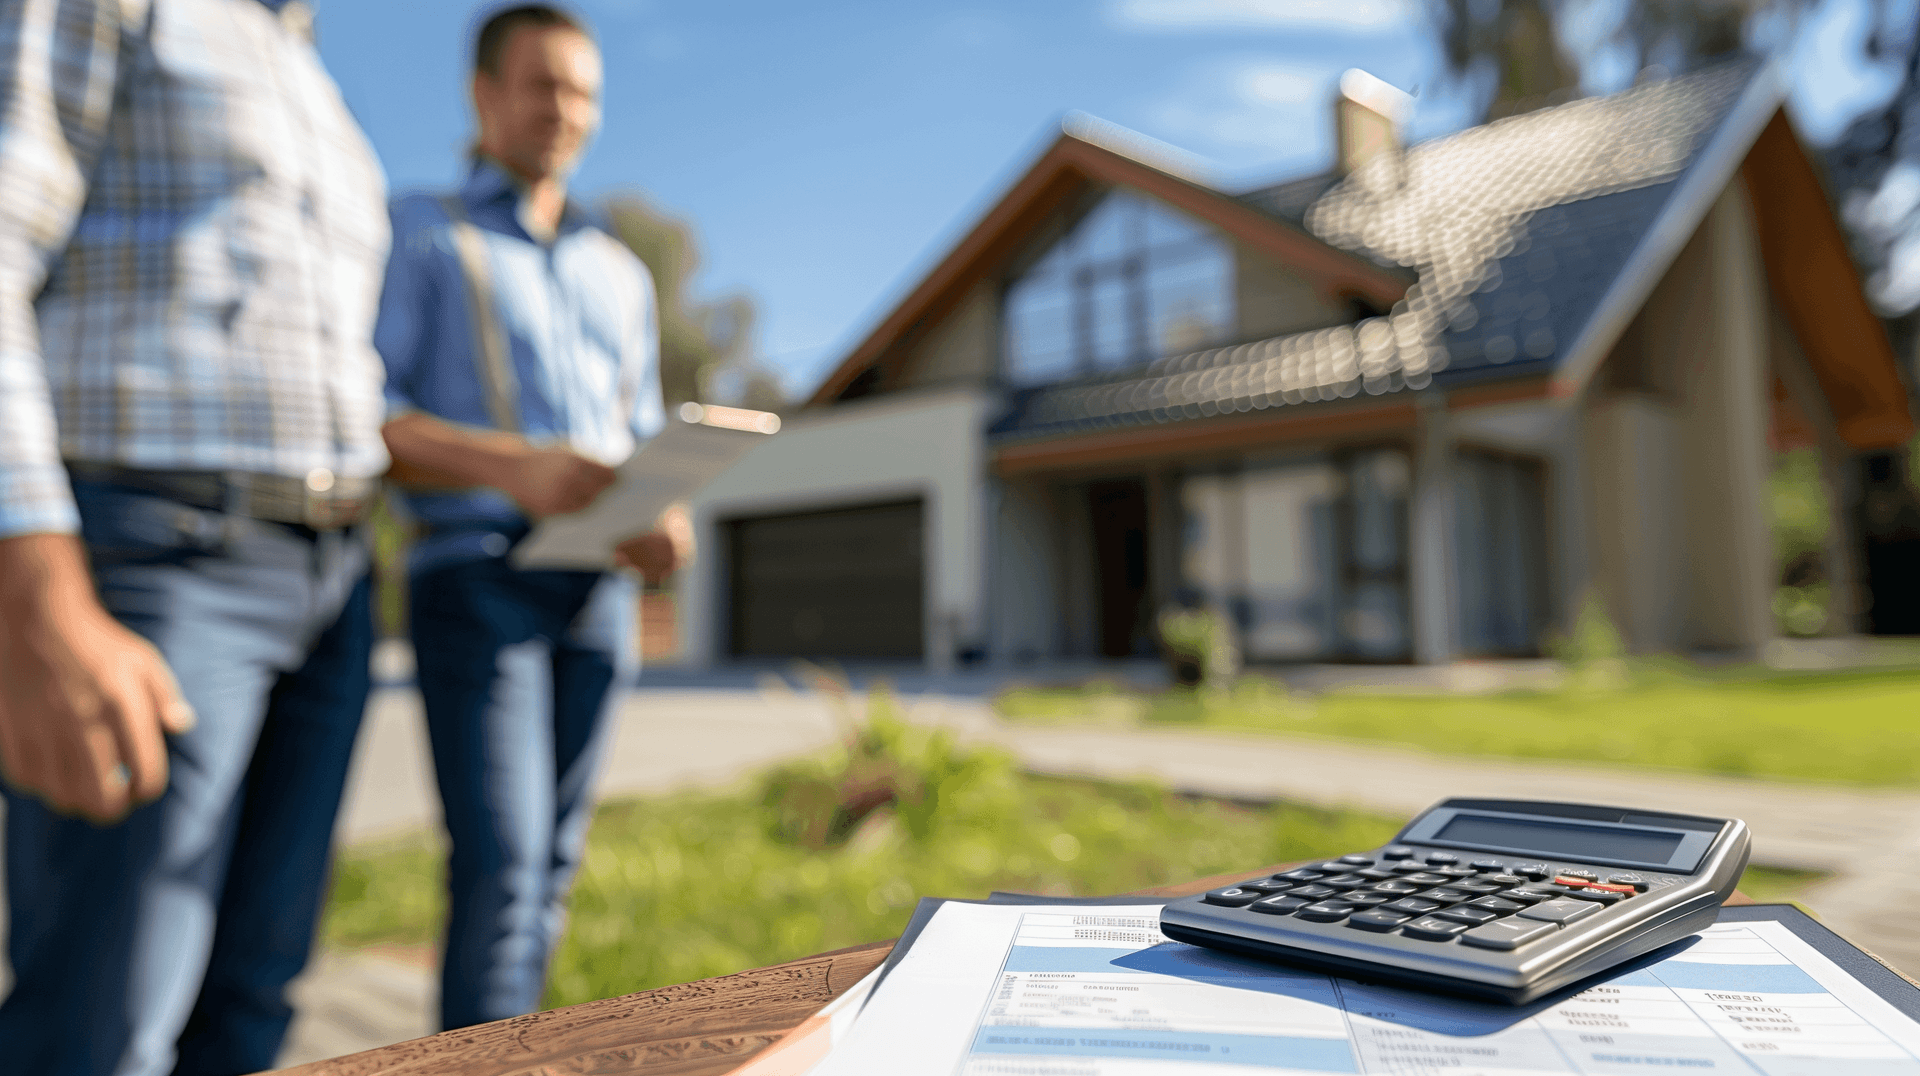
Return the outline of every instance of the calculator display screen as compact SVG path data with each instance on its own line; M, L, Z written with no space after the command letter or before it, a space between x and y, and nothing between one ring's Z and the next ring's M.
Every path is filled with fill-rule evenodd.
M1508 818L1461 813L1448 822L1432 839L1465 845L1477 845L1503 849L1519 849L1563 858L1665 864L1672 860L1685 835L1651 830Z

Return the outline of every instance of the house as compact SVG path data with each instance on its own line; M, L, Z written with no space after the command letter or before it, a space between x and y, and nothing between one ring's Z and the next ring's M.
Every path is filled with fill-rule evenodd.
M1913 428L1898 362L1868 304L1814 167L1787 120L1778 73L1758 61L1744 60L1495 122L1407 149L1398 144L1398 91L1352 72L1337 99L1340 165L1330 172L1239 194L1218 189L1123 132L1084 122L1070 126L768 442L700 495L693 511L705 552L681 590L682 637L693 663L795 657L1007 662L1152 653L1155 611L1175 601L1220 609L1250 662L1444 662L1464 657L1534 654L1597 598L1633 650L1752 654L1773 635L1774 572L1767 501L1770 435L1817 442L1839 506L1853 456L1905 442ZM1835 512L1829 572L1843 597L1857 576L1845 512Z

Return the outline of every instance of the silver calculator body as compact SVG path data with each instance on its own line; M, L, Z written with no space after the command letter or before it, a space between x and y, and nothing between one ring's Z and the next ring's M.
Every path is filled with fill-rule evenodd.
M1387 847L1330 859L1169 903L1162 912L1162 931L1171 939L1352 977L1522 1005L1708 927L1735 888L1748 860L1750 839L1744 822L1627 808L1550 802L1461 798L1445 800L1412 820Z

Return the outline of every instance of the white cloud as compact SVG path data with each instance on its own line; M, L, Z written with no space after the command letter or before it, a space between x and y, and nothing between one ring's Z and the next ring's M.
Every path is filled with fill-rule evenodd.
M1110 15L1119 25L1144 29L1218 29L1380 31L1417 15L1408 0L1112 0Z

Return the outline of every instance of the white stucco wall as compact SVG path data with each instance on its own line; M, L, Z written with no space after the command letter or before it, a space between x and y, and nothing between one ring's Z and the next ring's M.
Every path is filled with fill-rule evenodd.
M719 524L729 519L831 508L919 496L926 505L926 639L929 666L939 670L951 662L957 645L974 645L984 638L986 549L984 428L991 396L971 388L887 395L790 417L779 434L768 439L695 497L689 507L701 551L680 582L678 617L685 662L700 668L724 659L720 629L725 620L726 585Z

